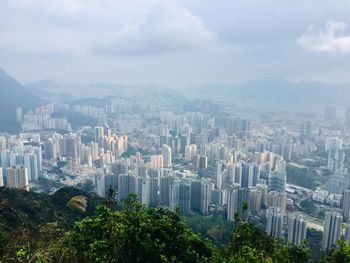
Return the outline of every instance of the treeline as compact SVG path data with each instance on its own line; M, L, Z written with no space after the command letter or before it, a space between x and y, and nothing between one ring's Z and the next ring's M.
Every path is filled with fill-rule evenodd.
M12 224L6 219L9 207L5 204L0 207L0 262L121 262L125 263L138 262L258 262L280 262L284 263L299 262L311 262L311 251L304 243L297 246L287 245L282 242L271 237L250 223L236 216L231 236L227 244L223 245L217 245L193 232L181 218L178 214L162 208L148 208L138 202L135 195L130 195L128 199L121 203L115 203L114 198L114 193L110 192L107 199L95 202L96 206L92 213L88 210L91 205L89 200L90 196L76 195L72 196L64 190L65 196L55 201L61 202L59 207L68 212L62 212L55 217L55 206L51 204L47 196L30 193L30 197L33 202L39 202L43 198L49 207L47 212L49 217L43 218L38 215L34 218L39 222L35 227L31 221L31 228L26 225L26 213L17 209L15 215L20 218L11 217L11 221L18 220L20 224ZM319 262L350 262L350 247L340 242L337 248L321 255ZM23 197L29 194L13 190L5 190L15 192L15 196L19 196L23 204ZM77 219L71 224L69 219L64 216L73 216ZM63 207L61 206L63 201L68 201ZM46 212L44 207L41 212Z

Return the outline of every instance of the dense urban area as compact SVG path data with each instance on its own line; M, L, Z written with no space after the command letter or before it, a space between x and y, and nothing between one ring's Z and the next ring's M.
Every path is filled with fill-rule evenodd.
M229 240L234 223L239 217L252 223L267 234L288 244L299 245L307 242L316 258L321 250L330 250L340 241L350 242L350 224L349 155L350 107L344 110L333 106L325 106L323 114L306 112L283 113L284 117L277 113L252 110L237 110L232 103L189 98L169 90L156 89L144 91L134 88L121 88L118 92L103 88L89 91L99 93L98 98L93 98L83 90L77 90L73 93L53 93L46 96L43 104L34 109L27 110L18 106L14 115L21 131L17 133L4 133L0 135L0 185L24 191L54 193L65 187L74 187L107 199L113 191L113 199L121 201L128 199L131 193L135 193L138 200L149 207L162 207L180 214L193 230L210 238L219 244ZM209 224L216 224L216 228L205 227Z

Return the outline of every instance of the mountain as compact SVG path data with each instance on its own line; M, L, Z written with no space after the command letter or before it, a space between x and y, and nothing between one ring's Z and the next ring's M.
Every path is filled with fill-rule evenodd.
M62 90L62 86L50 79L45 79L30 84L26 86L27 90L28 90L35 95L41 98L47 99L46 98L50 97L56 93L58 93Z
M323 107L326 105L344 106L350 104L350 84L329 84L318 82L291 82L283 79L269 78L256 78L243 83L229 85L220 83L194 87L187 89L184 93L191 96L195 95L200 97L224 101L230 101L238 105L243 105L249 107L276 109L293 108L293 109L310 108L317 106Z
M24 110L28 110L40 105L40 104L44 102L43 100L34 95L29 91L21 84L16 80L6 73L4 70L0 69L0 127L0 132L12 132L19 131L20 125L16 121L16 108L21 106Z

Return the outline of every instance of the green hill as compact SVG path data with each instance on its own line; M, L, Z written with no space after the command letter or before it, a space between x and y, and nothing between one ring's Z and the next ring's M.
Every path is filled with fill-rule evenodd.
M16 108L21 107L25 110L33 109L43 103L44 101L34 95L17 81L5 72L4 70L0 69L0 128L0 132L14 132L19 131L20 125L16 121Z
M247 262L255 263L262 262L288 263L311 262L311 253L304 243L298 246L286 245L282 242L271 237L248 222L237 217L229 242L219 246L193 232L181 218L178 214L162 208L147 208L137 201L136 195L130 195L128 199L119 204L113 199L114 191L109 191L110 198L102 199L98 197L73 188L62 188L52 195L40 194L4 188L0 188L0 262L120 262L124 263L145 262ZM341 242L337 248L322 255L319 262L350 262L350 247ZM87 204L83 204L86 196Z

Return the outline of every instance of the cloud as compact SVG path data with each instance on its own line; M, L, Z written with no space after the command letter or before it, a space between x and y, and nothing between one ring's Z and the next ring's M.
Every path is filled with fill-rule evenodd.
M149 9L143 13L141 17L131 22L124 25L119 29L114 32L107 32L102 35L100 39L106 39L106 41L99 41L93 46L92 50L97 54L130 55L139 55L159 53L179 52L197 49L212 43L216 38L216 34L208 30L200 19L174 1L153 1Z
M0 26L5 32L2 36L2 41L16 48L30 52L47 52L59 50L68 54L79 54L91 52L100 55L141 55L159 53L183 52L200 48L213 42L216 38L216 34L207 29L201 19L193 14L187 9L175 0L88 0L5 0L7 10L0 11L0 23L2 19L6 24ZM16 13L19 19L15 20L9 14Z
M297 39L297 43L309 51L324 52L339 53L350 54L350 33L347 35L344 33L346 29L346 24L341 22L331 21L327 21L325 30L318 30L313 27L315 26L310 26L307 30L302 36Z

